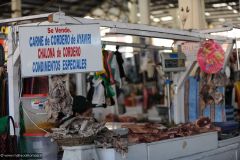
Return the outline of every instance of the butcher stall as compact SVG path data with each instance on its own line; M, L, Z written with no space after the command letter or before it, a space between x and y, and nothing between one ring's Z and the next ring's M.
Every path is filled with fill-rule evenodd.
M8 42L8 66L10 115L14 117L17 124L25 124L25 135L20 132L19 136L31 136L38 139L24 152L42 152L43 159L49 159L59 157L65 160L75 159L84 160L114 160L126 159L133 160L184 159L195 160L199 159L214 160L239 160L240 140L238 123L231 122L225 123L226 119L224 100L222 82L226 82L216 73L220 73L228 66L234 43L237 49L236 40L228 37L210 34L210 32L190 31L167 29L144 25L89 19L66 16L61 12L51 14L38 15L5 20L1 20L0 23L8 24L18 21L18 25L9 27ZM152 103L154 107L148 108L147 96L151 100L148 87L153 84L150 78L141 71L144 82L141 95L145 98L138 97L133 94L125 95L125 104L133 107L126 107L126 113L121 115L119 110L121 103L117 95L117 90L119 83L121 87L128 86L124 81L121 73L123 68L122 64L125 59L120 57L118 47L114 53L104 48L104 44L114 44L118 46L130 46L146 53L151 49L162 50L156 54L162 59L156 64L147 58L146 62L157 69L158 73L163 102ZM104 36L125 35L146 38L141 44L105 41ZM145 43L147 38L163 38L173 40L175 45L170 54L162 51L167 49L166 46L153 46ZM70 73L74 74L77 82L75 97L71 91ZM45 94L33 94L33 87L42 85L39 90L44 90ZM55 150L45 155L42 149L48 146ZM25 89L24 85L26 78L35 77ZM116 64L109 64L109 59L116 54ZM87 88L86 79L89 79L90 87ZM211 61L206 61L205 56L209 56ZM196 72L194 79L189 76ZM36 85L36 80L43 82ZM118 76L113 75L113 67L115 72ZM137 111L138 115L131 114ZM100 35L100 29L104 31ZM238 60L238 48L236 56ZM196 67L198 62L200 68ZM217 83L208 84L213 81ZM23 125L19 125L21 130ZM32 137L28 137L30 142ZM143 59L147 57L139 57Z

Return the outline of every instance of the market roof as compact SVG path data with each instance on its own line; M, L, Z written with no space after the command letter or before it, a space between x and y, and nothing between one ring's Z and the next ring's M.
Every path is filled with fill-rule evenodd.
M62 11L69 15L82 17L91 11L91 9L98 7L104 0L22 0L22 16L34 15L39 14L53 12L58 12L60 7ZM0 18L10 18L11 16L11 1L7 0L1 0L0 5Z
M116 21L128 21L127 3L131 0L22 0L22 15L24 16L40 14L45 13L55 12L59 11L59 6L62 11L71 16L81 17L88 16ZM239 15L240 10L239 7L239 0L205 0L205 14L207 23L216 26L226 24L239 24L240 20ZM151 1L150 5L152 25L164 27L173 27L176 22L171 17L178 8L178 0L149 0ZM0 19L11 18L11 1L7 0L1 0L0 5Z
M206 20L208 24L217 25L221 25L227 23L234 24L239 24L240 22L239 13L240 11L239 0L204 0L205 2L205 12ZM152 16L155 18L160 18L168 16L171 16L171 11L177 8L178 8L178 0L151 0L151 6L150 4ZM159 23L163 23L167 25L164 27L171 27L171 23L173 23L174 22L170 20L168 21L159 21Z

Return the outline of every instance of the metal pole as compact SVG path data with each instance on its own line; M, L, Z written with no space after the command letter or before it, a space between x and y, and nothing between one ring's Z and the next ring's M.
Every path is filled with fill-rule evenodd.
M9 102L9 115L13 117L16 124L19 124L19 101L20 97L19 90L20 92L19 83L20 77L18 73L19 65L19 63L15 64L14 63L14 55L17 55L17 51L18 53L19 51L17 48L14 52L15 45L14 47L14 40L13 35L15 34L14 31L15 27L9 27L8 42L8 55L12 55L8 57L7 65L8 77L8 88L9 94L8 98ZM13 129L11 127L11 134L13 133ZM16 134L19 135L18 130Z
M171 76L169 72L169 75L168 74L166 82L167 84L167 101L168 109L169 123L173 122L172 121L171 110L171 96L170 89L171 83L171 79L170 75Z
M236 52L237 56L237 70L239 70L240 66L239 60L239 56L237 43L237 39L235 39Z
M77 73L76 76L76 93L77 95L81 95L85 97L86 97L87 90L86 85L86 74L84 73Z

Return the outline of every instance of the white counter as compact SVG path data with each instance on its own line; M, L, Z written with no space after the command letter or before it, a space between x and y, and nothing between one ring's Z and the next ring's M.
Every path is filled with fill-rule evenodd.
M64 151L63 160L124 160L147 160L147 147L145 143L141 143L143 144L138 144L130 146L129 145L128 152L126 155L119 154L121 153L116 152L116 150L112 148L108 149L97 148L93 145L80 146L70 147L63 147Z
M97 148L93 145L87 146L67 147L63 147L64 151L63 160L121 160L159 160L160 156L162 160L172 159L186 156L190 156L194 154L216 149L218 148L217 132L209 132L211 133L206 133L193 136L185 137L178 138L160 141L159 142L147 143L138 144L129 146L128 154L122 155L116 152L115 149L101 149Z

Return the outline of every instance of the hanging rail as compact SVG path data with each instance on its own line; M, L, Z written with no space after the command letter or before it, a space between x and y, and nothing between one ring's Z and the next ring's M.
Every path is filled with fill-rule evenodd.
M214 39L220 41L229 41L227 40L233 41L233 39L231 38L221 36L217 36L213 35L190 31L174 29L162 28L151 26L139 24L134 24L118 22L94 19L89 19L81 18L77 17L65 16L65 13L61 12L57 12L52 14L50 13L38 15L28 16L24 17L14 18L4 20L0 20L0 24L10 24L14 22L18 22L23 21L41 19L47 19L52 21L53 22L65 21L67 25L68 24L72 24L81 22L81 24L85 24L96 23L100 24L101 27L106 27L111 28L110 33L120 34L124 34L142 36L160 38L175 39L179 40L192 41L200 41L204 39Z
M159 46L147 45L136 43L132 43L118 42L106 41L102 41L102 44L108 45L123 46L136 48L145 49L149 49L164 50L172 50L172 48L170 47Z

